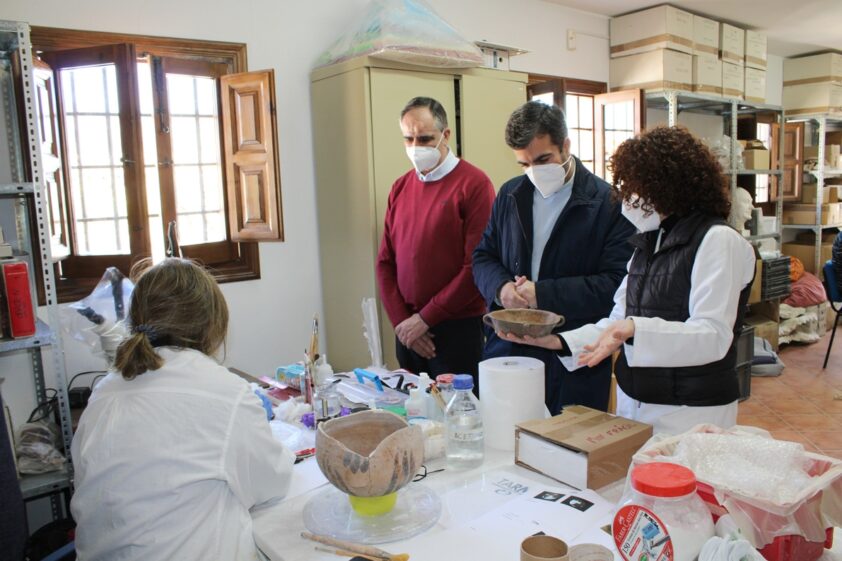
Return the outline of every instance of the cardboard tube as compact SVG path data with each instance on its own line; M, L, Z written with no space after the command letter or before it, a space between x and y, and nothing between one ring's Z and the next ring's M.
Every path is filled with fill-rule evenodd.
M541 535L531 536L523 540L521 547L520 561L568 561L568 545L562 540L553 536Z

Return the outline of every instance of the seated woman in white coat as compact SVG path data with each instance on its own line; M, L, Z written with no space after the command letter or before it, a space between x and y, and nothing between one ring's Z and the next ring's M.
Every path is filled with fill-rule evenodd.
M715 157L705 145L684 128L659 127L621 143L611 160L614 188L623 204L622 213L639 231L629 240L635 249L627 268L628 272L614 296L614 307L609 317L578 329L537 339L502 334L508 339L556 349L567 369L592 366L619 350L615 371L618 384L617 414L654 425L656 433L678 434L704 422L727 428L736 424L739 389L736 368L736 334L740 332L755 267L755 251L741 235L726 223L730 208L729 190Z
M245 381L230 372L212 357L225 342L229 312L224 298L212 276L189 260L167 259L142 273L133 291L129 313L131 335L118 347L114 369L96 388L82 416L72 444L76 489L70 508L77 523L76 540L77 556L82 561L100 560L205 559L245 560L257 558L249 510L287 493L295 456L272 437L264 409Z

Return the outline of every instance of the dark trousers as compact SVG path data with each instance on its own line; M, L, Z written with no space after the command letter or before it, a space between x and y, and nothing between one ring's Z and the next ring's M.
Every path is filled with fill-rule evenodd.
M482 357L484 343L481 316L447 321L430 328L429 332L434 335L435 357L429 360L419 355L396 339L396 354L400 367L414 373L426 372L434 379L436 375L445 373L462 374L471 374L476 388L478 383L478 364Z

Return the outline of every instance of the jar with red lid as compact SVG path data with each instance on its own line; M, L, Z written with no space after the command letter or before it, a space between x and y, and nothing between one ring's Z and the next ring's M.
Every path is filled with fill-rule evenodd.
M635 466L630 473L630 484L621 500L612 525L612 532L617 549L626 561L645 559L664 561L692 561L696 559L704 543L715 534L711 513L696 492L696 477L689 468L677 464L662 462L654 462Z

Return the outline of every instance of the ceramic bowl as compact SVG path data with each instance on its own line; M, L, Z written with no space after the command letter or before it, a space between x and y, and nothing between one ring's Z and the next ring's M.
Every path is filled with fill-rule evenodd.
M550 334L554 329L563 325L565 320L563 316L548 311L529 309L503 309L486 314L483 318L484 322L496 331L513 334L522 337L526 335L537 338Z
M411 481L423 462L424 454L423 434L420 426L410 426L404 418L387 411L375 410L359 412L345 417L335 418L319 425L316 437L316 457L320 468L327 479L337 488L350 495L358 497L378 497L394 493Z

